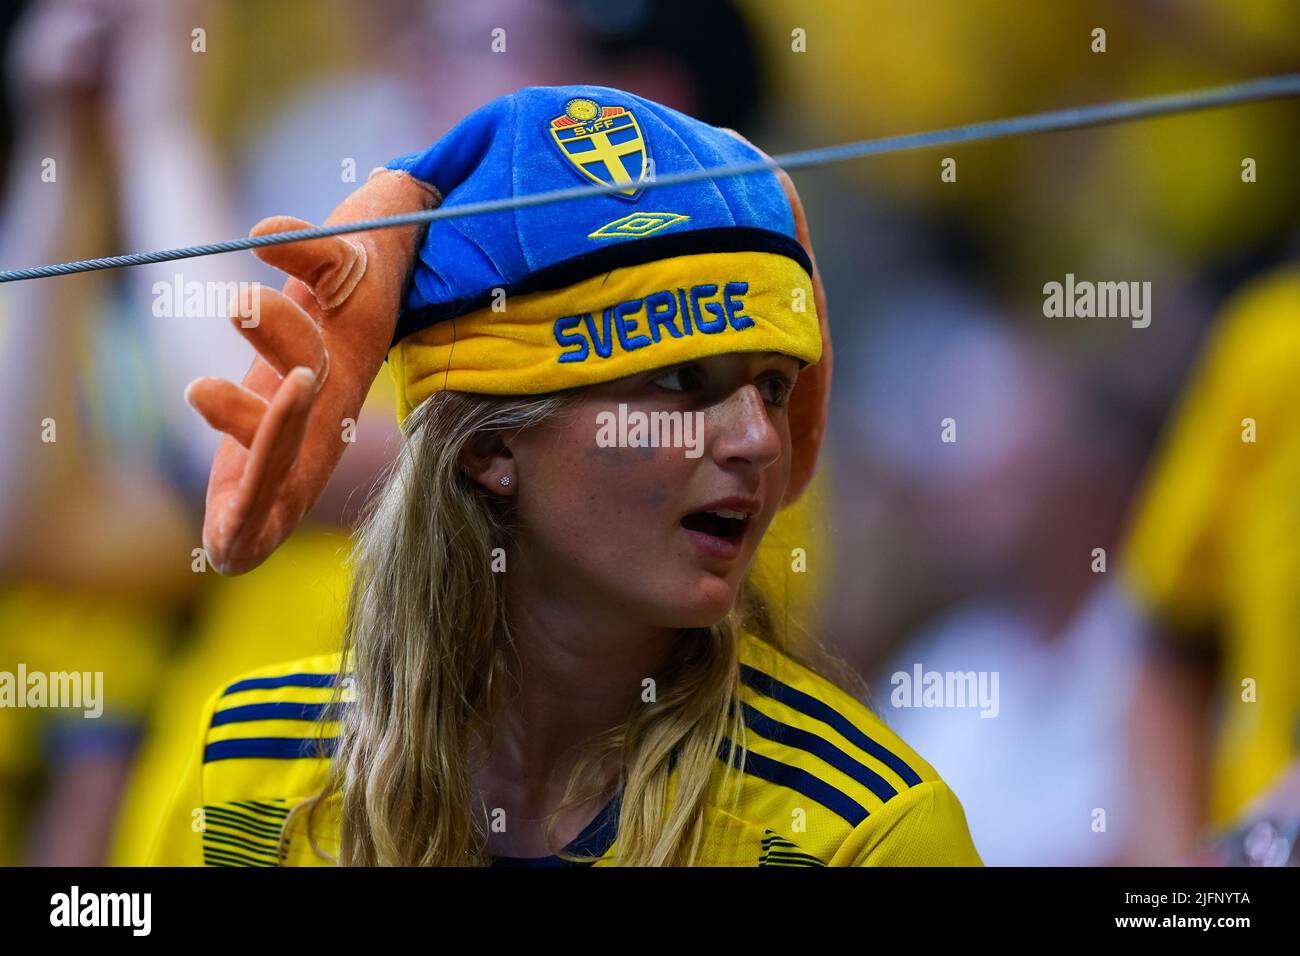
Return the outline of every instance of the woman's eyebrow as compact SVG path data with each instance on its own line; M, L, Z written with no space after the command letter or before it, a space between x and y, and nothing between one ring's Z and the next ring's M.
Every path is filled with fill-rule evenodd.
M792 356L777 352L760 353L764 356L764 361L779 362L783 369L791 367L793 368L792 376L797 376L802 369L800 361Z

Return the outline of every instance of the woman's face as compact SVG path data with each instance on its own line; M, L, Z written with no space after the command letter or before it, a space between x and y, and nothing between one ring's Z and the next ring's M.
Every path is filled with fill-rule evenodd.
M786 491L792 446L786 406L800 367L796 359L777 353L724 353L582 389L576 404L560 415L508 439L516 485L519 548L531 574L547 592L617 609L631 620L657 627L701 627L715 624L734 606L744 574Z

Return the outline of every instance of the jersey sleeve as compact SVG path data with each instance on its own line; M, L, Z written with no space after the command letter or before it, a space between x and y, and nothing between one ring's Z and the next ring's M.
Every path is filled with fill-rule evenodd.
M860 866L983 866L974 845L962 806L953 791L941 780L922 781L900 793L856 827L840 849L831 865Z
M203 709L197 735L184 771L163 817L159 822L148 857L148 866L204 866L202 841L205 801L203 782L204 751L214 712L224 690L219 688L210 695Z

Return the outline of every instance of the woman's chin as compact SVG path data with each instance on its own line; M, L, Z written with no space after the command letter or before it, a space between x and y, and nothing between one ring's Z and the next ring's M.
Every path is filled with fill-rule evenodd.
M711 627L721 621L734 608L738 595L738 589L726 580L710 575L706 580L698 581L680 592L680 600L675 601L672 607L665 609L672 621L672 626L682 628L694 628Z

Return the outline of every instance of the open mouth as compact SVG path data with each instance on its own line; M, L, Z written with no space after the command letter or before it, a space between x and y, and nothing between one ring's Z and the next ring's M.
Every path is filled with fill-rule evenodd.
M743 537L748 526L749 516L740 512L721 510L695 512L687 515L681 519L682 526L688 530L715 538L733 545L738 544Z

